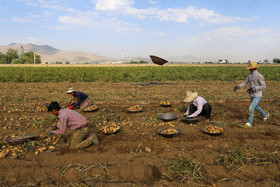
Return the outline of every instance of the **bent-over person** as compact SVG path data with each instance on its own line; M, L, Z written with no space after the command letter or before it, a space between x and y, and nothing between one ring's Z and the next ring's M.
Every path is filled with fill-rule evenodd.
M185 96L184 102L189 103L186 113L183 115L188 119L190 119L199 116L205 116L207 122L208 120L209 122L212 109L212 107L203 97L199 96L198 97L198 92L194 92L188 91L186 93L186 98Z
M66 128L73 130L73 133L70 139L70 143L69 145L70 149L84 148L89 146L93 144L98 145L99 145L99 141L95 133L89 135L88 121L87 121L86 117L83 116L79 113L75 111L65 108L67 109L62 109L58 103L56 102L51 102L48 107L48 112L52 112L54 115L59 117L60 123L57 130L49 130L49 134L63 134L66 132Z
M76 90L75 91L73 87L70 87L67 91L66 93L72 95L74 98L74 103L70 103L72 104L67 108L71 109L73 108L77 108L79 107L81 111L82 111L88 107L94 104L92 100L88 97L88 95L82 92Z

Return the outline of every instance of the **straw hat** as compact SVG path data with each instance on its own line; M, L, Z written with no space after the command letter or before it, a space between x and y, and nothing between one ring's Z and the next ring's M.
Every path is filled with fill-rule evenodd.
M77 91L73 89L75 88L71 87L67 90L66 94L67 93L68 94L72 94L70 93Z
M256 61L250 61L248 66L245 68L250 69L259 68L259 67Z
M190 102L194 100L198 95L198 92L194 92L188 91L186 93L186 98L185 96L184 102Z

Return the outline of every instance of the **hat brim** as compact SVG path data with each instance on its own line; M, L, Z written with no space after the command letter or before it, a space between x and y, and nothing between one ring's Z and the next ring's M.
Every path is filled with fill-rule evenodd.
M182 101L186 102L190 102L194 100L198 95L198 92L195 92L185 97L186 98Z
M76 91L68 91L65 93L70 94L74 92Z
M258 66L253 66L255 67L250 66L252 67L248 66L247 65L246 69L256 69L260 67Z

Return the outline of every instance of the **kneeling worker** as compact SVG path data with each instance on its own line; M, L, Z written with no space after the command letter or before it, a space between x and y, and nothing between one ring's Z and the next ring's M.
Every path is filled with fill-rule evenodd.
M200 96L198 96L198 92L194 92L188 91L186 93L186 97L183 101L189 103L186 113L183 115L188 119L190 119L199 116L205 116L207 122L208 121L210 120L210 116L212 109L211 105L202 97Z
M74 90L74 89L72 86L71 89L70 87L66 93L72 95L74 98L74 103L70 104L68 108L70 109L78 107L80 107L81 112L82 111L86 108L94 104L92 100L88 97L88 95L82 92Z
M54 115L59 117L60 123L57 130L49 130L49 134L64 134L66 130L66 126L74 132L70 140L70 149L84 148L89 146L93 144L98 145L99 145L99 141L96 135L97 134L93 134L88 137L88 122L86 118L79 113L75 111L65 108L67 109L62 109L58 103L56 102L51 102L48 107L48 112L52 112Z

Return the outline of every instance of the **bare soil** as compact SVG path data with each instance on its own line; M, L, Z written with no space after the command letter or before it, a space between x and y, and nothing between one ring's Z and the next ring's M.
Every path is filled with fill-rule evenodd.
M272 116L264 123L260 114L256 110L252 129L243 127L248 117L247 112L250 102L245 88L239 90L235 93L231 90L240 82L227 82L219 81L201 82L187 81L185 82L168 82L174 84L152 85L143 86L130 83L103 83L99 82L81 83L0 83L1 94L0 119L1 128L0 137L13 134L44 134L51 124L38 128L26 125L30 122L18 118L35 119L32 123L36 124L37 119L49 119L52 114L46 112L43 103L58 101L62 106L66 106L72 98L65 91L71 86L78 90L88 94L99 108L96 112L82 114L88 118L91 132L96 132L101 142L99 146L93 145L87 148L78 150L72 150L65 148L68 137L72 134L70 130L61 138L54 151L46 151L36 155L34 148L21 155L14 156L10 153L4 158L0 159L0 178L1 186L153 186L157 187L164 186L280 186L279 148L280 130L280 110L279 82L267 82L267 88L259 105ZM210 122L202 121L196 124L189 125L181 122L187 106L183 102L186 90L196 91L212 105L213 109ZM228 167L224 164L216 163L219 155L238 150L245 153L274 153L274 162L267 161L267 163L254 162ZM166 163L178 159L189 160L200 164L199 170L200 178L170 173ZM122 125L122 129L119 133L111 135L103 135L99 128L108 121L116 122ZM222 135L212 136L202 133L201 129L209 124L223 126L226 130ZM173 138L164 138L157 134L158 130L171 127L178 128L183 132L178 136ZM178 119L168 123L158 119L158 114L169 112L177 114ZM134 105L139 105L143 107L143 111L139 113L128 113L127 108ZM168 100L172 103L171 107L161 107L159 103L163 100ZM14 110L18 109L24 108L23 112ZM24 127L15 127L19 124Z

